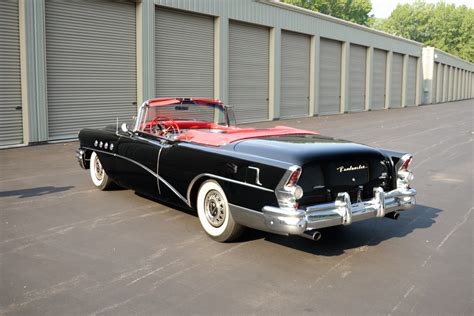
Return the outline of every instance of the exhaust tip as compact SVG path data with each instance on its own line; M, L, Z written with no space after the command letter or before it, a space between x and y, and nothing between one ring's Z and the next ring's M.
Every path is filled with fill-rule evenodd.
M400 214L399 212L395 211L396 212L392 212L385 215L385 217L395 220L397 220L399 218Z
M317 232L314 232L313 236L313 240L316 241L320 240L322 236L322 235L319 231L315 231Z
M300 235L300 236L304 237L308 239L310 239L314 241L317 241L321 239L322 235L319 231L307 231Z

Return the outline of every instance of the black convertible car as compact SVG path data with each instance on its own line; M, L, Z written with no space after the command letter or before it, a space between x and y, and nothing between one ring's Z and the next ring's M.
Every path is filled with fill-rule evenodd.
M318 229L338 225L348 225L353 222L375 217L397 218L400 211L415 207L416 190L410 187L413 176L409 169L412 155L375 148L360 144L319 135L314 132L280 126L266 129L236 128L232 108L219 101L200 98L162 98L146 101L140 108L134 125L109 126L102 129L84 129L79 133L80 147L76 153L81 168L90 169L90 175L95 186L102 190L118 185L164 201L195 209L204 230L213 239L224 242L237 238L245 227L286 235L298 235L317 240L321 235Z

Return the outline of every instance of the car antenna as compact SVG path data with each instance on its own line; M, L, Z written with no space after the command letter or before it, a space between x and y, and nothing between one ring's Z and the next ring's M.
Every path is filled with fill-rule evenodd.
M118 120L118 116L116 119L116 135L118 135L118 123L119 125Z

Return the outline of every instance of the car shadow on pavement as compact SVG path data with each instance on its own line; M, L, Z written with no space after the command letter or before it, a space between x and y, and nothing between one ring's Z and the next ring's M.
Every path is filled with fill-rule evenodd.
M336 256L344 254L347 250L354 249L359 249L365 246L374 246L393 238L401 238L406 236L418 229L425 229L431 227L436 221L435 219L442 210L422 205L418 205L417 207L404 213L402 211L398 220L393 220L386 218L375 218L360 222L354 223L349 226L338 226L322 229L320 231L323 237L318 241L314 241L298 236L282 236L253 231L248 233L244 238L248 240L262 238L270 242L316 255L327 256Z
M25 189L14 190L8 191L0 191L0 197L5 197L18 196L18 198L26 198L42 196L48 194L56 193L61 192L67 191L75 187L73 186L58 187L52 186L43 186L45 187L40 187Z
M306 252L311 254L325 256L338 256L344 254L347 250L354 249L358 249L365 246L374 246L393 238L401 238L406 236L418 229L425 229L431 227L436 221L435 219L442 210L422 205L418 205L414 208L405 212L401 212L398 220L394 220L387 218L374 218L364 221L354 223L348 226L338 226L320 229L322 236L319 241L314 241L298 236L284 236L247 228L241 237L230 243L243 243L260 239L287 247ZM180 206L176 204L154 198L135 192L138 196L143 197L192 216L197 217L196 211Z

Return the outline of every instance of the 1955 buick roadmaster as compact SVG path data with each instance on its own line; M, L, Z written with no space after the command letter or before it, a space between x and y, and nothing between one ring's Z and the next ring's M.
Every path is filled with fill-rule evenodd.
M213 239L223 242L236 239L245 227L286 235L298 235L316 240L322 236L318 229L338 225L349 225L353 222L375 217L397 218L400 211L415 207L416 190L410 187L413 175L409 168L412 158L409 154L369 147L365 145L323 136L315 132L280 126L262 129L236 127L232 108L219 101L200 98L161 98L147 101L141 106L133 126L110 126L103 129L84 129L79 132L80 147L76 153L81 168L89 169L93 184L102 190L118 185L166 202L196 210L203 229Z

